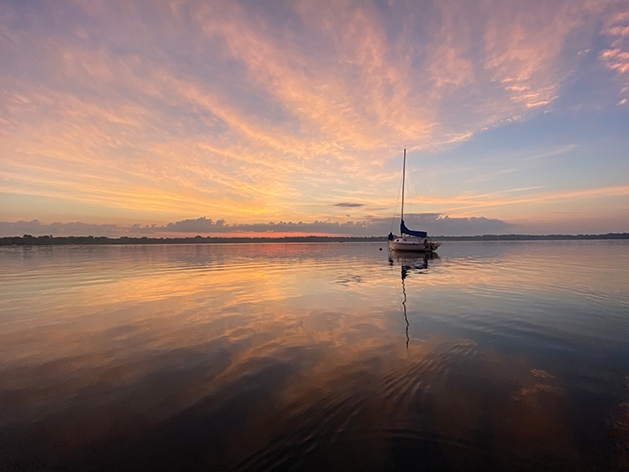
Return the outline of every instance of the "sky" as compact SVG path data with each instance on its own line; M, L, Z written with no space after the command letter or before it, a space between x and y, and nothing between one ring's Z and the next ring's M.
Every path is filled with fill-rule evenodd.
M398 231L403 150L407 148L406 224L434 235L598 233L629 232L629 0L575 0L295 1L73 0L4 0L0 2L0 237L27 234L135 236L218 235L260 236L320 234L376 236Z

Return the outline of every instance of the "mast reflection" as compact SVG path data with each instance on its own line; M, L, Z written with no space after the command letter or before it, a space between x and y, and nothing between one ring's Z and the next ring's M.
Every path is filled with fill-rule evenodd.
M399 262L401 269L401 275L403 299L402 301L403 315L405 321L406 349L408 350L410 338L409 335L409 322L407 314L407 296L405 284L405 279L410 275L414 273L424 273L428 268L428 260L439 259L439 255L436 253L427 253L417 254L401 253L394 251L389 251L389 264L392 266Z

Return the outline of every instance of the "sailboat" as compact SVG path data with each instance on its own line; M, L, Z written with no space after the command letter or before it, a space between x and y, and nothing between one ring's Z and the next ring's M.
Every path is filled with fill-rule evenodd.
M404 148L404 154L402 180L402 192L401 215L400 230L401 236L396 238L391 232L388 237L389 243L389 249L393 251L408 251L429 253L435 251L441 246L441 242L432 242L428 237L427 232L412 230L406 227L404 220L405 175L406 159L406 148Z

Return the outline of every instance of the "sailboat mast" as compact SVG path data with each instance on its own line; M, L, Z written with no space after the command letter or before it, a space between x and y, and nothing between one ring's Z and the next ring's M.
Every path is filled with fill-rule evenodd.
M401 213L401 219L403 222L404 212L404 202L405 182L405 173L406 153L406 148L404 148L403 172L402 191Z

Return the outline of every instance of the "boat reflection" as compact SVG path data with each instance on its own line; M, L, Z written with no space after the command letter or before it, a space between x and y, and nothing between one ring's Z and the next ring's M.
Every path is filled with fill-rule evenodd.
M392 266L399 263L401 268L402 291L403 297L402 303L403 315L405 322L406 348L408 350L410 338L409 335L409 323L407 313L407 296L405 283L405 279L412 273L424 273L428 268L428 261L441 258L437 253L410 254L407 252L389 251L389 264Z
M428 261L430 260L441 259L437 253L432 253L412 254L407 252L393 251L389 251L389 263L391 266L399 264L401 268L401 276L402 281L412 273L421 273L428 269Z

